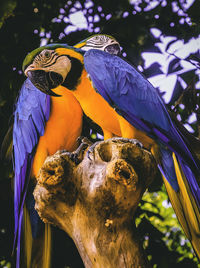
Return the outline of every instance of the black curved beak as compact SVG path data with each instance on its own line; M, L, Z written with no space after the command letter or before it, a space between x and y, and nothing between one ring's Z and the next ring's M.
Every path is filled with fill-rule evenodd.
M117 43L113 44L111 44L106 47L105 46L105 51L109 53L109 54L118 55L119 56L121 52L120 47L121 46Z
M27 72L27 75L30 80L36 88L37 88L44 93L48 95L55 96L57 97L62 96L53 92L51 89L55 88L60 85L63 81L63 79L61 75L57 73L53 72L46 72L42 70L31 70Z

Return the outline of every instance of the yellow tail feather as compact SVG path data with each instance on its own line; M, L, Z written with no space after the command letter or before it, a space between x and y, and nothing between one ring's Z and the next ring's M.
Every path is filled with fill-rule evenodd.
M27 268L29 268L31 267L31 263L32 247L33 240L32 237L31 225L29 216L28 211L25 205L24 206L23 212L24 214L24 241L25 259L25 263Z
M185 234L190 241L192 237L188 226L186 217L185 217L181 201L180 202L179 196L174 190L169 183L165 177L163 175L163 178L167 192L173 208L174 208L176 215L182 227Z
M177 179L179 186L179 190L180 191L176 192L174 190L165 178L163 177L164 181L169 197L178 219L186 235L191 242L195 251L199 258L200 258L200 225L199 221L200 217L200 213L198 208L193 197L190 189L186 179L181 169L174 153L173 152L173 157L174 163Z
M177 178L180 189L181 189L180 194L182 195L182 199L183 199L185 203L185 207L187 210L190 220L190 222L194 230L197 234L200 234L200 223L198 219L200 219L200 212L193 197L186 179L179 165L176 157L174 153L173 152L173 157L175 168Z
M43 264L42 268L48 268L50 267L51 257L51 228L50 224L45 224L45 232L44 239L43 256Z
M43 224L45 225L42 237L35 239L32 238L32 233L30 219L28 211L25 205L24 208L24 241L25 261L25 267L30 268L49 268L51 263L51 228L50 224Z

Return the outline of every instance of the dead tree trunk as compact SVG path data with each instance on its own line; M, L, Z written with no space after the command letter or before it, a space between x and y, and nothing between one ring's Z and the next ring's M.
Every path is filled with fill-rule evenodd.
M142 267L149 267L149 265L139 239L136 228L134 224L134 213L146 188L155 176L157 171L156 165L150 153L128 140L117 138L98 143L89 153L85 149L89 145L85 143L81 145L82 150L80 149L73 153L65 152L58 152L53 156L47 158L40 172L34 194L36 201L36 208L43 221L54 224L64 230L74 241L78 249L84 263L85 267L105 267L109 268L120 267L133 267L137 268Z

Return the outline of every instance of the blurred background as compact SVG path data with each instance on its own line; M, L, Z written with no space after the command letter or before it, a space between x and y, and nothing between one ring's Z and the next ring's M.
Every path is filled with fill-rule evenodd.
M27 53L40 46L51 42L65 43L72 45L95 33L104 33L115 36L122 48L122 55L144 74L158 90L172 113L177 120L182 122L189 132L196 137L200 137L200 19L200 0L176 0L172 1L160 0L82 0L77 1L55 0L1 0L0 7L0 120L1 124L0 139L0 145L13 121L12 116L17 96L25 78L21 68L23 60ZM182 267L199 267L189 242L185 237L178 223L167 197L162 181L158 179L144 196L140 206L137 211L136 223L140 232L148 257L153 267L163 268ZM13 229L14 225L13 212L12 162L2 150L0 166L0 267L14 267L14 257L11 257L13 238ZM69 267L78 268L83 265L76 249L69 237L61 231L54 228L53 268ZM98 136L94 129L90 138L96 140ZM6 141L12 139L12 133L8 133Z

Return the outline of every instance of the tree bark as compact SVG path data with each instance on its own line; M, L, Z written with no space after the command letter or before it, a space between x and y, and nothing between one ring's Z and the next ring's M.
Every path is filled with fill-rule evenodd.
M74 240L86 268L95 267L133 267L137 268L142 267L150 267L146 257L134 223L134 213L138 205L145 190L157 174L157 169L156 164L150 153L131 141L126 139L115 138L98 143L88 149L91 144L85 139L76 152L72 153L61 151L52 156L47 158L41 170L37 179L37 185L34 192L36 203L36 208L43 221L57 226L65 231Z

